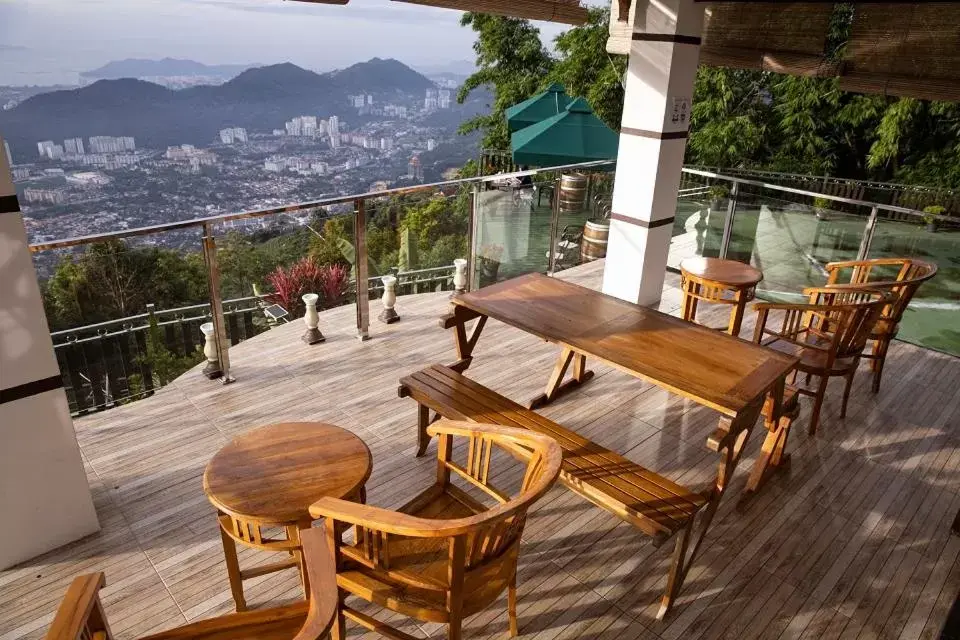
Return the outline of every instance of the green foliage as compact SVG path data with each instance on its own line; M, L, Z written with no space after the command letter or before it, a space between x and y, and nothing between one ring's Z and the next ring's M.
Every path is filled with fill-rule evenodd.
M491 87L494 93L494 101L490 113L472 118L462 123L459 129L460 134L479 130L483 132L482 144L485 148L504 149L509 147L509 135L504 116L505 109L535 94L537 89L543 85L554 62L539 38L539 30L526 20L469 12L462 15L461 24L472 28L477 35L474 45L477 69L460 88L457 95L458 102L463 103L474 89L487 86Z
M926 224L936 224L937 220L937 216L944 215L946 208L940 205L930 205L923 208L923 219Z
M693 104L691 110L691 132L688 143L688 159L695 163L718 167L734 167L746 165L760 153L765 133L769 108L763 98L764 76L758 72L712 68L701 66L697 72Z
M180 356L170 351L164 343L163 336L156 317L151 315L146 340L146 354L140 357L140 364L149 366L154 377L158 382L160 386L167 384L181 375L204 359L202 351L198 348L194 351L184 356Z
M585 97L599 118L614 130L620 130L624 93L622 79L626 70L627 57L607 54L605 49L608 36L609 8L590 8L588 24L569 29L555 38L555 48L560 55L548 79L564 85L569 95Z
M408 224L400 229L400 246L398 254L398 268L400 272L411 271L417 269L419 264L418 253L418 241Z
M170 249L150 248L131 248L124 242L114 240L89 246L84 252L64 257L44 286L44 299L51 328L56 329L105 321L142 312L146 304L152 302L159 308L167 308L205 301L207 294L207 279L202 257L198 254L183 255Z

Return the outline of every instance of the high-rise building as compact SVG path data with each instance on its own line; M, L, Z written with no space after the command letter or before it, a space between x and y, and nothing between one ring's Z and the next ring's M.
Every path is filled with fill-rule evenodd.
M89 138L90 153L121 153L125 151L133 151L136 149L134 137L93 136Z
M367 94L369 95L366 95L366 104L368 105L372 105L373 103L373 97L371 94Z
M12 155L8 142L4 140L4 152L7 160L8 166L13 166Z
M246 129L241 127L235 127L232 129L233 133L233 138L235 142L239 142L244 143L248 142L248 135Z
M37 143L38 152L41 157L49 157L49 149L53 149L54 143L51 139L47 141L42 141Z
M449 89L439 89L437 92L437 104L440 109L447 109L451 107L451 93Z
M85 155L83 139L78 137L79 138L64 139L64 149L66 154L77 155Z
M421 163L418 155L414 155L409 162L408 167L408 177L414 180L423 181L423 173Z
M427 151L433 151L436 147L436 141L432 138L427 140Z
M340 138L339 121L338 117L334 115L327 120L327 129L331 148L335 149L339 147L341 142Z
M219 136L222 144L232 144L234 141L233 128L226 128L219 131Z

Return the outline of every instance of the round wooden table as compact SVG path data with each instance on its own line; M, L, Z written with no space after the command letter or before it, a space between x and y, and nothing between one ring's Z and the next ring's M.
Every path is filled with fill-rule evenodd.
M364 486L372 470L372 456L366 444L355 434L334 425L312 422L278 423L255 429L236 438L215 454L206 467L203 480L204 492L217 509L231 589L239 611L246 610L242 580L291 567L299 568L306 593L307 587L300 546L299 530L313 526L308 507L319 498L326 497L365 501ZM260 549L287 553L291 559L246 570L239 569L236 542ZM284 529L286 537L269 537L264 530L268 527Z
M732 306L728 323L724 330L728 333L735 336L739 334L746 303L754 297L756 285L764 278L762 272L751 265L732 260L704 257L685 258L680 264L683 298L681 318L696 323L698 302L702 301L714 304L724 304Z

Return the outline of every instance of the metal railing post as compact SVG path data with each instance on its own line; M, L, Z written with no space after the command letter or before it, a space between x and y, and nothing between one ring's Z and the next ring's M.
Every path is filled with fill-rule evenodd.
M726 259L732 234L734 217L736 209L739 185L735 181L729 194L727 212L725 217L719 258Z
M362 341L369 339L369 298L368 253L366 239L366 228L365 199L355 199L354 229L356 285L356 306L357 338Z
M466 291L471 291L473 287L475 274L476 238L478 223L477 217L478 195L478 186L474 184L469 195L469 205L470 215L468 221L468 235L467 276Z
M556 248L559 219L561 178L557 177L555 180L551 215L548 254L548 275L553 275L556 267Z
M857 260L865 260L868 256L872 242L876 227L878 214L878 207L874 206L871 211L866 224L863 237L858 251Z
M203 252L208 274L208 287L211 317L214 330L214 344L222 375L219 379L221 383L225 384L235 381L230 372L229 349L229 341L223 311L222 300L220 294L220 271L218 265L216 244L211 224L203 224Z

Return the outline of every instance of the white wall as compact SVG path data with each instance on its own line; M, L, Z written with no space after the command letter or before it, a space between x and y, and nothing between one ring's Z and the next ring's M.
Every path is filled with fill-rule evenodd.
M36 275L28 249L26 234L5 154L0 154L0 511L4 516L0 534L0 570L97 531L99 527L52 345Z

